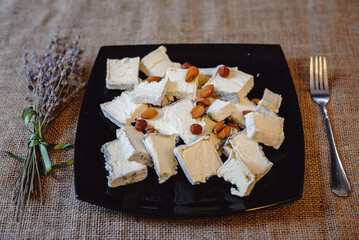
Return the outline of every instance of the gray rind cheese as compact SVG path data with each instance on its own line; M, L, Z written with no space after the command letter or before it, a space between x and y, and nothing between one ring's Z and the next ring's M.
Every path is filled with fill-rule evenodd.
M119 139L126 150L128 157L129 155L128 160L131 161L135 161L148 166L152 168L153 164L152 160L145 147L141 139L144 135L141 131L139 131L134 127L132 125L128 125L116 130L116 135L118 139Z
M125 149L121 143L120 139L116 139L103 145L101 148L102 153L104 154L105 162L105 167L109 174L107 177L108 181L108 186L112 188L133 183L138 182L144 180L147 176L147 167L140 163L133 161L128 161L128 156Z
M221 167L222 163L218 154L211 142L209 136L204 136L187 145L183 145L179 146L174 149L174 153L179 163L189 182L193 185L204 183L211 177L217 175L217 170Z

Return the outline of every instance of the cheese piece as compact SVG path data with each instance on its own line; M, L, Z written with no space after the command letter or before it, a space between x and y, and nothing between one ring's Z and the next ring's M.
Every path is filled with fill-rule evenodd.
M216 175L217 171L222 164L222 162L216 150L213 145L212 145L208 136L204 136L188 145L183 145L179 146L174 149L174 153L181 167L187 178L192 185L204 183L212 176Z
M206 116L202 118L202 120L205 124L205 128L210 132L210 138L211 142L216 149L218 150L221 144L222 140L219 138L218 138L217 134L212 131L214 126L218 123L216 122L211 120L209 117Z
M215 74L217 69L216 67L212 68L197 68L199 69L198 84L198 88L200 88Z
M262 143L268 146L272 146L273 148L278 149L281 145L284 139L284 132L283 130L284 118L278 117L268 117L260 113L256 112L252 112L245 115L245 119L247 128L246 129L248 138Z
M254 175L257 181L263 177L271 168L273 164L267 159L262 150L262 148L257 142L252 140L248 138L245 130L228 139L231 146L241 160L245 163L248 168Z
M168 135L177 134L177 133L176 129L172 126L171 119L164 117L165 113L164 108L155 108L157 111L157 115L153 118L149 119L145 119L147 122L147 128L153 128L163 135Z
M148 166L152 168L153 164L152 160L145 147L141 139L144 135L141 131L136 130L136 128L131 125L128 125L116 130L116 135L118 139L119 139L126 151L128 156L128 161L135 161Z
M231 68L228 76L224 78L219 75L218 70L222 65L217 67L217 73L211 77L204 86L211 84L215 85L214 86L214 92L218 94L223 100L230 101L234 102L233 98L236 97L241 100L247 96L248 92L252 89L254 84L254 80L253 76L238 70Z
M199 76L197 76L194 80L190 82L186 82L185 79L188 69L174 68L168 68L166 74L165 78L169 80L170 84L168 89L166 95L175 97L178 99L183 99L187 97L188 97L195 100L196 96L198 85L198 80Z
M161 81L157 82L156 81L150 82L144 81L137 85L134 90L130 92L131 99L133 103L145 103L152 104L157 106L161 105L170 82L166 79L162 79Z
M126 91L121 94L121 96L117 97L113 100L112 101L101 104L100 103L100 107L105 117L107 118L115 124L120 127L129 124L134 121L137 116L141 113L148 109L146 104L136 104L131 101L131 98L128 91Z
M106 87L109 89L133 89L138 83L139 67L140 57L133 57L135 58L112 59L107 59L107 64Z
M180 68L181 64L180 63L172 62L166 53L167 49L163 46L160 46L155 50L151 52L141 59L140 64L140 70L146 74L148 76L155 76L164 77L168 68L171 67Z
M238 103L234 103L234 106L236 110L231 114L230 119L236 123L243 128L245 128L245 119L243 113L243 111L249 110L251 111L255 111L257 108L257 106L251 101L246 97L245 97Z
M253 188L255 184L255 177L250 171L246 165L239 157L233 149L230 153L228 158L224 164L218 169L217 174L218 177L223 177L225 181L229 182L234 185L236 185L236 188L231 187L231 194L236 195L241 197L248 196Z
M217 100L213 101L206 111L209 116L214 120L218 122L222 121L236 111L236 109L233 103L220 100L221 99L215 99Z
M107 177L108 179L108 186L112 188L133 183L138 182L144 180L147 176L147 167L140 163L133 161L128 161L128 156L126 150L119 139L115 140L107 143L102 146L101 150L104 155L106 161L105 163L105 167L109 174Z
M278 113L279 109L281 104L282 98L280 94L277 94L273 92L266 88L265 88L263 96L259 103L262 103L276 113Z
M255 111L260 113L268 117L277 117L277 114L262 101L259 101L259 102L255 110Z
M204 127L204 123L199 119L193 119L190 113L193 108L194 108L195 104L189 99L183 99L167 106L163 108L164 112L164 117L163 121L170 124L175 131L177 135L179 135L186 144L187 144L197 139L203 135L204 131L198 135L194 135L190 130L190 126L193 124L198 124Z
M159 183L163 183L169 179L173 175L177 174L177 168L178 164L174 156L173 151L175 147L175 142L176 138L175 135L167 136L155 133L147 134L142 138L142 140L147 150L151 156L154 164L154 168L159 178Z

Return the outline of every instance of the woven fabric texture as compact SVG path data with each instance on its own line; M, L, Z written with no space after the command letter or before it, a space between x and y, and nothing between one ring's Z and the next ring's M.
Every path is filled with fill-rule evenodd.
M94 1L89 0L71 1L30 0L24 1L0 0L0 154L2 167L0 176L0 239L129 239L331 239L359 239L359 147L359 121L357 93L359 87L359 1L342 1L338 0L318 1L252 0L232 1L228 0L218 1L211 0L203 1L162 0ZM294 82L301 110L305 140L305 170L303 194L301 199L288 204L233 216L203 219L183 220L143 217L111 210L75 199L72 167L55 171L55 175L42 178L45 200L43 205L33 200L27 208L20 230L14 218L14 208L10 187L21 164L6 156L5 149L24 156L28 133L23 125L20 114L26 105L24 98L26 90L22 66L21 47L26 44L26 49L41 52L58 25L62 36L81 35L80 46L84 49L83 60L88 76L100 47L104 45L121 45L183 43L253 43L280 44L286 57ZM319 107L311 100L308 85L310 55L325 55L328 61L331 96L328 109L339 153L353 190L349 197L339 198L331 192L329 184L329 147L322 114ZM78 116L82 100L80 95L58 118L54 123L49 137L53 142L74 143ZM53 162L57 162L73 157L75 151L71 149L52 155Z

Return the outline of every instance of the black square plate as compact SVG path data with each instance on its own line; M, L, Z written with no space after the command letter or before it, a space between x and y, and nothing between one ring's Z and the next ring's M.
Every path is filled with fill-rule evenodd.
M231 66L236 66L242 71L254 75L254 87L247 97L252 98L261 98L265 88L282 95L282 104L278 115L285 118L284 125L285 139L281 147L277 150L263 146L264 151L268 159L274 163L272 169L257 183L249 196L242 198L230 194L231 185L221 178L213 177L204 184L193 186L188 182L180 167L178 173L163 184L158 183L156 174L153 169L149 169L148 177L144 181L112 189L107 186L107 172L105 168L105 161L100 149L104 143L114 140L117 127L104 117L100 109L100 104L111 100L116 96L120 95L122 91L112 90L107 90L105 86L106 70L106 60L128 57L144 56L158 47L158 45L114 46L105 46L100 49L89 79L81 109L77 129L75 153L75 181L76 197L81 200L114 209L143 214L176 217L220 216L238 213L244 211L255 210L291 201L301 197L304 174L304 141L300 110L293 81L284 55L279 45L231 44L178 44L174 45L164 45L172 61L183 63L187 61L198 67L215 67L220 64Z

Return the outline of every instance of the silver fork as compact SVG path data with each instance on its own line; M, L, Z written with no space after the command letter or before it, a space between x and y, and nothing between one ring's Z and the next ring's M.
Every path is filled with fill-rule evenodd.
M349 183L336 148L332 131L326 106L330 98L329 93L326 58L319 56L315 56L315 58L311 57L310 60L310 88L312 100L318 104L319 104L322 109L324 116L326 126L329 140L330 154L330 172L331 178L330 180L332 192L339 196L348 196L351 191Z

